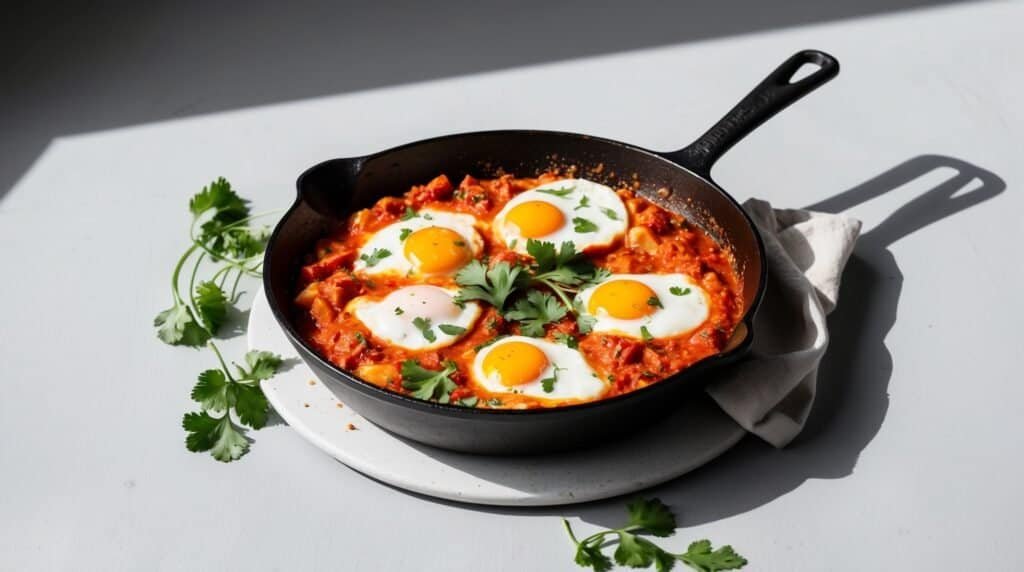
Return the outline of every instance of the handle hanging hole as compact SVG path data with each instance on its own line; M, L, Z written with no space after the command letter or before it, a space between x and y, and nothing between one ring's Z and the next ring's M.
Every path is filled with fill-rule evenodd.
M805 62L794 72L790 78L788 83L791 84L797 83L807 77L815 73L823 67L817 63Z

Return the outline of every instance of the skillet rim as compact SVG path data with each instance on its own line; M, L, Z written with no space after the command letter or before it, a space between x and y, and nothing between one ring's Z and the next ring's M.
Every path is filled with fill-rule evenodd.
M296 181L296 199L276 224L265 249L262 285L272 313L290 341L303 357L316 360L317 364L353 389L370 397L431 413L439 413L450 417L482 415L494 418L505 418L568 415L604 407L627 406L630 399L638 399L665 384L680 384L697 375L727 364L743 356L749 349L753 340L753 321L762 302L766 287L767 270L764 242L759 229L737 200L707 175L698 174L694 169L671 157L672 152L659 152L616 140L574 132L528 129L500 129L452 133L409 142L364 156L328 159L310 166L300 174ZM505 136L509 135L544 136L564 137L615 146L667 163L670 167L681 170L720 193L740 213L753 234L761 264L756 292L737 324L743 324L747 331L743 339L734 347L699 360L686 368L645 387L612 397L571 405L523 409L500 409L473 407L422 400L376 386L349 373L324 358L299 336L290 319L271 294L275 275L279 273L270 262L271 252L283 229L283 225L305 201L302 190L304 177L324 165L338 161L349 162L357 173L361 171L366 162L401 150L451 139L476 136Z

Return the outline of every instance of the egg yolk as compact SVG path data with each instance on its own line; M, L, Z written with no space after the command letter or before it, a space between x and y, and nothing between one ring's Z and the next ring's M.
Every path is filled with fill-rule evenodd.
M656 306L650 302L657 300L655 292L647 285L639 281L627 279L608 281L595 289L588 302L588 310L590 314L596 315L598 310L602 310L612 317L622 319L637 319L649 315L655 311Z
M482 366L485 375L492 378L496 375L500 383L508 388L534 381L539 378L549 362L545 353L535 346L525 342L517 341L510 341L497 346L489 352L483 361Z
M473 257L464 236L448 228L432 226L417 230L409 235L404 242L404 255L421 273L448 273L462 267Z
M546 236L561 228L565 223L565 216L561 210L549 203L542 201L526 201L510 209L506 216L506 220L517 227L520 235L526 238L538 238Z

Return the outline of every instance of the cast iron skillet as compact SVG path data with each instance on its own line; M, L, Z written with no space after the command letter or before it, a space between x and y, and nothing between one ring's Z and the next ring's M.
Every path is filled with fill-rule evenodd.
M751 324L766 283L762 241L755 227L735 200L710 179L710 169L719 157L764 121L834 77L840 69L837 60L825 53L809 49L791 56L699 139L679 151L654 152L625 143L578 134L542 131L516 130L465 133L424 140L363 157L328 160L310 168L299 177L297 200L274 229L265 254L264 285L273 314L305 362L343 401L367 419L396 434L425 444L465 452L493 454L541 453L582 446L637 427L676 408L680 401L715 377L713 370L736 360L751 346ZM398 195L443 173L456 182L467 174L485 178L499 168L522 177L537 174L552 166L581 166L581 176L614 184L636 174L642 186L639 194L701 226L734 255L741 280L745 314L726 350L666 379L629 394L581 405L539 410L506 410L443 405L407 397L366 383L326 361L304 342L293 324L296 277L304 254L341 219L387 195ZM819 66L812 74L791 83L794 74L804 63ZM586 169L603 163L602 176L586 173Z

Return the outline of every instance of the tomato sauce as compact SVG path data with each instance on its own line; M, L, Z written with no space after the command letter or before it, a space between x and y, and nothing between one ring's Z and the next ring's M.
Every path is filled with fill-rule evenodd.
M530 263L530 258L513 252L489 233L489 224L509 199L526 190L564 178L555 173L546 173L534 178L517 178L511 175L485 180L467 176L456 188L444 174L397 197L384 197L369 208L354 213L336 229L318 241L301 268L294 305L301 333L306 341L327 360L373 384L402 393L401 362L414 358L426 369L441 369L443 363L454 363L458 368L451 378L457 386L450 396L452 401L476 397L480 406L496 405L495 396L470 381L468 374L479 347L499 336L518 333L518 323L504 319L498 310L486 304L474 327L452 345L434 350L412 351L386 343L344 308L356 296L381 298L400 286L426 283L458 289L452 276L422 278L391 275L385 277L365 275L352 270L359 248L378 230L398 221L407 211L425 208L471 214L480 221L486 259L492 265L499 261ZM586 250L586 255L598 266L617 273L687 273L707 294L709 313L703 324L684 335L647 341L599 332L581 334L572 314L547 327L546 338L554 340L557 333L575 336L580 351L593 370L611 383L603 398L630 392L663 379L723 350L743 311L738 280L731 255L704 232L681 217L637 195L632 188L618 188L616 192L630 213L627 233L608 247ZM502 394L500 407L530 408L547 406L540 399Z

